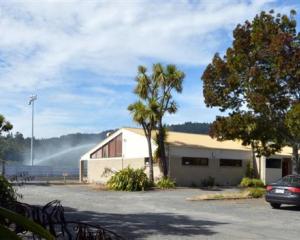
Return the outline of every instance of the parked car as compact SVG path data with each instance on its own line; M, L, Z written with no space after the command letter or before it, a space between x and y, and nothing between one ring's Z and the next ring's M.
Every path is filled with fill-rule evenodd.
M267 192L265 196L266 201L270 203L270 205L274 208L280 208L281 204L296 205L300 206L300 175L289 175L284 177L278 181L267 186Z

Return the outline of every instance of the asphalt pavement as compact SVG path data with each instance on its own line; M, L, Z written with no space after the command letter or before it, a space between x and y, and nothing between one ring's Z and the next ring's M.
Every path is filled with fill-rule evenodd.
M57 199L61 201L66 210L67 218L101 225L118 233L128 239L207 239L212 240L259 239L282 240L299 239L300 233L300 208L285 206L279 210L272 209L263 199L256 199L228 201L224 200L212 201L187 201L186 198L202 194L212 193L212 191L205 191L198 189L159 190L142 192L120 192L95 190L85 185L67 185L31 186L22 186L18 191L24 195L22 201L32 204L39 204L43 205L52 200Z

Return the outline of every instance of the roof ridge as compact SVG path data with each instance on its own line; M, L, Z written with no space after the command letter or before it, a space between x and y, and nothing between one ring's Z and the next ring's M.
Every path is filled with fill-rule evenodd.
M181 134L196 135L208 136L212 138L209 134L199 133L190 133L186 132L172 131L168 130L167 133L172 133ZM120 129L125 129L129 130L131 129L140 130L144 131L143 130L142 128L134 127L123 127ZM154 129L153 131L157 130L158 129ZM230 141L232 141L231 139Z

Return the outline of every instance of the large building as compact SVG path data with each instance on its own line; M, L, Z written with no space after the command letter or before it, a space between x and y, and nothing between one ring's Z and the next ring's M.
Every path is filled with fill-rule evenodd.
M166 147L169 175L180 186L185 186L200 185L205 178L213 177L218 185L237 185L245 174L247 163L253 159L253 154L250 147L244 146L240 143L235 141L218 141L207 135L182 133L176 132L168 132ZM147 173L149 155L147 143L143 130L135 128L122 128L109 136L81 157L80 162L80 180L88 182L103 182L107 181L106 169L110 169L116 171L129 166L136 168L144 167ZM288 174L292 174L291 148L285 147L281 152L267 158L264 157L256 158L256 167L262 180L266 183L274 181ZM159 168L156 164L154 167L154 176L157 178L161 176ZM152 139L153 151L158 147Z

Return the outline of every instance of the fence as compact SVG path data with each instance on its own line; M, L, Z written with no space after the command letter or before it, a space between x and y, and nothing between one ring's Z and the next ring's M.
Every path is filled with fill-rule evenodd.
M66 176L73 177L78 177L79 175L79 168L74 168L51 166L36 166L16 165L6 165L5 168L5 176L9 177L23 174L34 177L60 177L64 175Z

